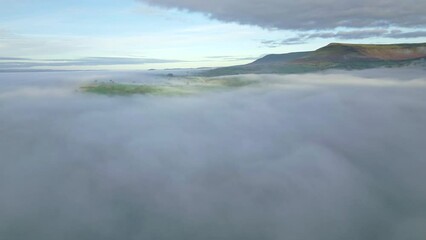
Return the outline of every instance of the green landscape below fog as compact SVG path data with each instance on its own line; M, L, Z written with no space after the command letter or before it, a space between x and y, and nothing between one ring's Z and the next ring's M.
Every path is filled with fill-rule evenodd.
M124 95L141 94L150 95L173 96L180 96L191 95L199 93L206 92L236 88L251 85L258 82L236 77L214 77L210 78L204 77L182 77L180 81L164 84L144 84L124 83L106 82L94 83L83 86L81 88L84 92L109 95Z
M254 84L257 82L244 80L237 76L223 78L224 76L246 74L292 74L309 73L333 69L356 70L387 67L385 68L397 68L411 65L416 66L424 66L426 59L426 43L412 44L390 44L386 45L368 44L350 44L333 43L314 51L267 55L249 64L237 66L218 68L201 72L196 76L187 76L179 81L161 85L155 84L135 84L107 82L93 83L84 86L80 88L85 92L110 95L125 95L140 94L176 96L194 94L202 92L240 87Z

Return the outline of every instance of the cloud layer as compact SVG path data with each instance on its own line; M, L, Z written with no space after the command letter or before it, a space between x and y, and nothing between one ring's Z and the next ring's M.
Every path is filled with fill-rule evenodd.
M367 39L373 37L378 37L395 39L412 38L426 38L426 31L419 30L415 31L388 30L386 29L355 29L357 30L335 31L323 31L312 33L299 33L297 36L288 38L281 40L266 40L262 41L262 44L271 47L278 47L282 45L297 44L302 44L307 42L313 39L354 40L361 39Z
M28 71L32 69L43 68L62 67L79 66L77 67L98 66L125 65L140 65L154 63L173 63L180 62L182 61L176 60L159 59L145 58L137 58L115 57L91 57L76 59L53 59L45 60L25 58L14 58L0 57L0 71L14 71L23 70Z
M184 9L192 11L205 13L213 18L225 21L237 22L245 24L257 25L262 27L273 28L299 30L310 30L333 29L337 27L347 27L356 28L376 26L421 27L425 27L426 19L424 12L426 8L426 2L422 0L409 0L405 1L391 0L372 1L366 0L324 0L320 1L312 0L301 0L297 1L283 0L267 0L263 1L253 0L219 0L210 2L195 0L139 0L141 1L161 6Z
M326 74L245 76L248 80L262 80L265 84L229 92L219 92L189 97L154 97L150 96L112 97L82 94L74 91L79 83L96 79L119 79L138 78L147 81L156 80L148 75L129 74L112 76L107 73L64 73L0 74L0 213L0 239L68 240L127 239L176 239L262 239L375 240L424 239L426 219L425 155L426 131L426 82L424 71L405 70L401 71L379 70L348 73L343 72Z

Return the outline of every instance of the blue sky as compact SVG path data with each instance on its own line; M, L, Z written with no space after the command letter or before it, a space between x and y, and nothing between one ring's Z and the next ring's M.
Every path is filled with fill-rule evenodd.
M247 63L265 54L310 50L318 48L330 42L390 43L397 42L426 42L423 32L424 28L406 26L374 27L363 28L346 26L323 29L300 29L290 26L270 26L231 19L228 21L209 13L209 9L193 10L189 4L188 10L177 10L172 6L153 6L141 1L129 0L66 0L60 1L46 0L40 1L22 0L18 1L0 0L0 62L6 67L27 67L33 69L137 69L223 66ZM414 32L417 36L408 38L403 37L394 38L397 33Z

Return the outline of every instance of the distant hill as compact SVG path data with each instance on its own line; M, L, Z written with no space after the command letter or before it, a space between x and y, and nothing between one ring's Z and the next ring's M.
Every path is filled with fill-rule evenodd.
M249 64L237 66L218 68L206 71L203 74L207 76L213 76L257 73L295 73L312 72L330 69L364 69L382 67L397 67L404 66L418 62L426 62L426 43L408 44L354 44L332 43L315 51L305 52L299 52L283 54L276 54L268 55Z

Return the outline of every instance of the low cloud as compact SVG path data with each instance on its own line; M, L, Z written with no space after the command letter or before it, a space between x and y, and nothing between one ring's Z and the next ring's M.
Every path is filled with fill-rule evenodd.
M38 73L0 74L0 190L0 238L44 240L57 239L157 239L254 239L277 240L316 239L320 240L355 239L378 240L423 239L425 235L426 213L425 160L426 150L426 82L424 70L383 70L296 75L247 75L240 78L261 81L260 85L233 90L186 97L164 97L144 96L112 97L87 94L76 91L82 83L100 79L158 81L155 76L141 73Z

